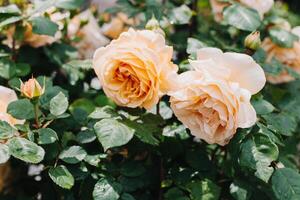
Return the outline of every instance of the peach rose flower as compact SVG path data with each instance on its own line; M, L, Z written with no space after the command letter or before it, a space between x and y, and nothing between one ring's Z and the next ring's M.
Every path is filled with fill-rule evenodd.
M21 45L20 43L16 44L16 48L19 48L22 44L26 44L35 48L41 47L46 45L51 44L57 40L57 38L50 36L46 35L42 35L36 34L32 32L32 27L28 22L25 26L25 29L23 42ZM7 38L4 42L4 44L8 45L11 49L13 45L13 36L15 33L15 26L11 26L6 32Z
M101 28L105 36L114 39L118 38L121 33L128 30L129 28L129 26L133 26L137 24L134 19L129 19L127 15L123 13L118 13L115 17L114 16L110 22L103 25L102 28Z
M10 103L17 100L17 96L14 90L8 88L3 86L0 86L0 119L7 122L12 125L18 124L22 124L25 122L22 120L18 120L14 118L9 114L7 112L7 108Z
M274 0L233 0L245 6L253 9L257 11L261 17L262 19L264 15L264 14L268 12L272 7L274 3ZM216 21L220 22L223 18L223 9L231 4L228 2L222 2L219 0L210 0L210 2L213 12L214 16Z
M226 145L236 132L237 128L245 128L250 127L256 123L256 113L250 102L251 95L257 93L264 87L266 80L263 69L249 56L244 54L234 53L223 53L220 49L212 48L202 48L197 53L197 60L189 61L194 70L185 72L179 75L179 80L178 88L169 93L170 97L171 107L177 117L186 127L190 129L192 134L198 138L202 139L211 144L216 143L220 145Z
M109 43L109 39L104 36L99 26L97 21L93 15L90 10L87 10L74 17L70 22L68 26L68 37L71 38L75 37L75 36L80 38L80 42L73 42L73 46L74 46L78 49L80 57L83 59L88 59L92 58L93 54L98 47L107 45ZM80 25L82 21L88 21L88 23L82 27L80 27Z
M261 46L266 52L267 53L267 57L266 62L271 62L272 58L275 58L282 63L287 66L292 68L294 70L300 74L300 40L296 41L293 46L292 48L287 48L281 47L274 43L272 41L270 38L265 38ZM282 71L278 76L274 76L268 75L267 78L268 81L274 84L285 83L294 80L294 78L293 77L289 75L287 71ZM300 38L300 26L292 29L291 32L296 35Z
M156 32L145 30L138 31L131 29L127 32L122 33L118 39L111 42L108 46L100 48L95 52L93 60L93 67L107 96L113 99L119 106L134 107L143 107L147 109L150 109L158 103L160 97L168 92L173 86L177 77L177 66L173 64L171 60L173 51L172 47L166 46L164 37Z

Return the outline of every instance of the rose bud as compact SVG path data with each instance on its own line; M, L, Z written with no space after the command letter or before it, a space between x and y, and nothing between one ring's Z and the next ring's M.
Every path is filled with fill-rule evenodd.
M254 31L256 32L253 32L247 36L244 42L244 46L249 49L253 50L257 50L261 45L260 32L258 31Z
M21 85L20 90L23 96L24 95L26 97L30 99L41 96L44 93L45 89L44 87L42 88L38 81L34 78L32 78L25 82L26 83L21 82Z
M165 34L163 30L161 28L159 23L155 17L154 14L150 20L149 20L145 26L146 29L156 32L164 36L165 36Z

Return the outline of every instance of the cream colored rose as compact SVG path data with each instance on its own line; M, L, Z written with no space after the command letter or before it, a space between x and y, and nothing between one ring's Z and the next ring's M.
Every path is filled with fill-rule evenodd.
M93 54L98 47L107 45L109 43L109 39L104 36L97 22L97 21L93 15L90 10L87 10L74 17L70 22L68 26L68 37L70 38L77 37L81 40L78 42L73 42L73 46L75 46L78 50L81 58L84 59L88 59L92 58ZM82 21L88 21L88 23L82 27L80 27L80 25Z
M161 35L152 31L146 30L138 31L131 29L127 32L122 33L118 39L111 42L108 46L100 48L95 52L93 60L93 67L107 96L113 99L119 106L134 107L143 107L147 109L150 109L158 103L160 97L166 93L175 83L177 75L177 66L172 63L171 60L173 51L172 47L166 46L164 37Z
M261 46L266 52L267 53L267 57L266 62L270 63L273 58L275 58L282 63L287 66L292 68L294 70L300 74L300 40L296 41L293 46L292 48L287 48L281 47L274 43L272 41L270 38L265 38ZM275 84L283 83L291 81L295 79L293 77L289 75L287 71L283 71L277 76L273 76L269 75L267 76L267 80L272 83ZM295 28L290 31L300 38L300 27L295 27Z
M263 70L250 56L244 54L234 53L224 53L220 50L215 48L203 48L198 51L197 60L190 62L194 70L185 72L179 75L179 81L177 89L169 93L170 97L171 107L177 117L186 127L190 129L192 134L198 138L202 139L211 144L216 143L220 145L226 145L235 133L238 128L246 128L252 126L256 121L256 113L250 102L251 95L260 91L265 84L266 80Z
M12 125L16 124L20 124L24 123L24 121L18 120L14 118L10 115L7 112L7 108L10 103L17 100L17 96L14 90L7 88L3 86L0 86L0 120L2 120L7 122Z
M233 0L235 1L242 4L242 5L246 6L255 10L260 14L261 18L263 18L264 14L268 12L272 7L274 3L274 0ZM223 2L219 0L210 0L210 2L213 12L214 16L216 21L220 22L223 18L223 9L231 4L227 2Z

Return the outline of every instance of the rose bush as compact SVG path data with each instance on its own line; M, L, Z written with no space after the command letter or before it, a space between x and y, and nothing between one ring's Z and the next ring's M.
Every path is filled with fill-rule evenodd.
M300 120L299 71L300 18L297 2L265 0L225 0L120 0L116 1L96 0L91 1L75 0L4 0L0 1L0 199L46 199L145 200L212 200L223 199L246 200L257 199L292 200L300 199L299 125Z

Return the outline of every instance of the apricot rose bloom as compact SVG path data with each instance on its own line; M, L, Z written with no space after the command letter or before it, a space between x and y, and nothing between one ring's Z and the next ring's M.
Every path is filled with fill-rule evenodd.
M171 107L177 117L186 127L190 129L192 134L198 138L202 139L211 144L214 143L221 145L226 145L236 132L237 128L246 128L252 126L256 121L256 113L250 102L251 95L257 93L264 87L266 80L263 70L250 56L243 54L229 52L224 54L220 49L212 48L202 48L197 53L197 60L189 61L194 70L185 72L179 75L179 83L177 89L169 93L170 97Z
M272 7L274 3L274 0L233 0L245 6L253 9L257 11L261 17L262 19L264 15L264 14L268 12ZM223 2L220 0L210 0L210 2L213 12L214 16L216 21L221 21L223 17L223 9L231 4L228 2Z
M261 46L266 52L267 53L267 57L266 62L271 62L273 58L275 58L282 63L287 66L291 68L300 74L300 40L299 40L295 42L294 43L292 48L287 48L281 47L274 43L272 41L270 38L265 38ZM291 81L295 79L286 71L282 71L278 76L274 76L268 75L267 78L268 81L274 84L285 83ZM300 38L300 27L296 27L291 30L292 33L296 35Z
M7 122L12 125L19 124L23 124L24 122L25 121L14 119L11 115L7 113L7 108L10 103L17 100L17 96L14 90L8 88L3 86L0 86L0 120L6 121Z
M100 48L95 52L93 60L93 67L107 96L114 100L119 106L133 107L143 107L149 110L158 103L160 97L167 93L173 86L177 77L177 66L173 64L171 60L173 51L172 47L166 45L164 37L160 34L149 30L143 30L137 31L133 29L129 29L129 31L122 33L118 39L111 42L108 46Z
M35 98L40 96L44 93L45 89L44 87L42 88L38 81L34 78L32 78L25 82L26 83L21 82L20 90L23 96L24 95L26 97L30 99Z

